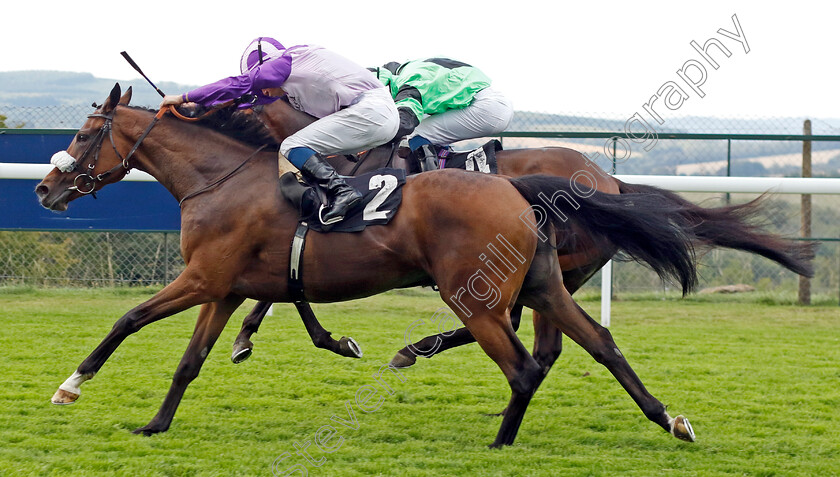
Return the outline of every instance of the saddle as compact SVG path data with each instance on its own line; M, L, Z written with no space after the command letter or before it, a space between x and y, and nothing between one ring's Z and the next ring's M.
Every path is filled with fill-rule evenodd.
M496 157L496 152L502 150L502 146L500 141L494 139L486 143L480 147L470 151L454 152L448 146L440 147L436 147L439 168L455 168L486 173L497 174L498 172Z
M385 224L393 217L401 201L401 188L405 181L406 175L420 173L423 168L419 159L407 152L408 170L386 167L357 176L351 175L358 167L353 168L350 176L342 176L347 183L361 193L363 197L361 205L354 207L341 222L328 226L322 224L319 215L328 205L328 195L317 186L300 182L298 176L292 173L286 173L280 179L281 192L299 211L299 222L305 222L309 228L321 232L333 231L338 232L359 232L369 225ZM455 168L493 174L497 174L496 152L502 149L501 144L498 140L492 140L473 150L456 152L447 146L437 147L434 168ZM370 153L366 151L356 156L345 156L347 160L360 165ZM387 165L392 164L389 158Z
M502 145L500 141L494 139L475 149L463 151L454 151L451 146L430 146L435 148L435 157L431 165L427 164L419 157L412 152L406 147L401 147L396 151L397 155L407 160L406 174L411 175L435 169L452 168L496 174L497 168L496 153L502 150ZM356 164L348 175L353 176L355 172L373 151L364 151L354 155L349 154L342 156L348 161ZM383 167L390 167L392 162L394 153L392 148L391 157Z

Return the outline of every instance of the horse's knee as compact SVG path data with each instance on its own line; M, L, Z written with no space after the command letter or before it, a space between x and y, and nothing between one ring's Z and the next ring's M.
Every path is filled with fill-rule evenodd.
M186 386L199 376L200 365L193 363L179 365L173 377L173 384Z
M527 359L517 371L516 375L509 379L509 384L513 393L525 394L531 394L541 381L543 373L540 366L534 359Z
M559 357L562 351L562 333L556 329L549 330L543 329L536 334L534 349L532 354L534 358L543 368L547 374L548 370Z
M198 377L200 370L205 359L212 347L212 345L208 345L202 349L198 355L191 355L181 361L173 376L173 382L177 384L186 385Z
M120 318L115 322L112 328L112 331L124 335L130 335L140 330L139 321L140 315L133 311L131 311Z
M534 358L540 366L543 374L547 374L553 365L559 357L561 353L560 349L555 350L538 352L534 354Z

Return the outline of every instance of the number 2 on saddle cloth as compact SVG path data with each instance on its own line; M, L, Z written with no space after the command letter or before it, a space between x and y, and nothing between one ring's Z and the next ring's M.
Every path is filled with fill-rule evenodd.
M327 198L323 191L312 186L301 184L294 173L289 172L280 177L281 189L285 197L295 205L300 212L300 222L313 230L321 232L359 232L369 225L383 225L388 223L396 213L402 198L402 186L406 180L406 173L403 169L383 168L357 176L344 178L347 184L359 191L363 197L360 204L349 211L343 221L327 226L323 225L318 217L321 206L327 203Z

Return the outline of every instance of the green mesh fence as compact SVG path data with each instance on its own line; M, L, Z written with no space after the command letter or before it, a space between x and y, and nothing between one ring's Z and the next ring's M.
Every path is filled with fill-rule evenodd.
M165 284L183 270L176 233L36 232L0 231L0 285L25 284L44 286L97 286ZM626 141L631 150L616 152L621 159L614 165L618 174L773 176L799 177L801 173L802 141L660 139L651 147ZM565 133L622 132L629 117L605 114L554 114L518 111L508 131L534 134L530 137L504 137L505 149L529 147L564 146L581 151L607 170L612 169L613 143L605 138L539 138L542 133ZM744 253L714 249L703 256L700 263L701 288L744 283L762 291L795 293L799 277L762 258ZM815 262L816 274L812 282L813 293L837 296L840 284L840 195L813 196L812 237L822 240ZM802 135L804 118L730 118L684 117L671 119L664 124L650 124L660 136L670 133L724 134ZM0 105L0 118L8 128L77 128L91 110L89 104L46 107L14 107ZM631 292L666 292L674 287L660 282L652 272L637 263L619 261L615 265L613 280L616 294ZM770 230L790 236L798 236L800 225L800 196L779 194L770 200L766 220ZM817 177L840 177L840 141L813 141L812 146L812 176ZM748 194L685 194L692 201L710 206L747 201L756 196ZM812 135L840 135L840 122L812 118ZM596 290L600 281L597 274L585 289ZM467 142L459 146L466 148L474 143Z

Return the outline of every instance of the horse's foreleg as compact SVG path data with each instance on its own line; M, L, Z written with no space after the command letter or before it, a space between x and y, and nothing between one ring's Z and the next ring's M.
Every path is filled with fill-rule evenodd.
M180 312L198 304L208 301L209 297L195 289L187 273L182 273L179 277L147 301L131 310L115 322L112 329L88 357L84 360L73 374L61 385L52 398L53 404L71 404L79 398L81 384L90 379L95 375L125 338L151 323Z
M446 350L472 343L476 341L467 328L460 328L451 333L432 335L424 338L417 342L406 346L397 352L389 364L397 368L404 368L409 367L415 364L417 355L429 358ZM517 331L521 321L522 305L515 305L510 312L512 328Z
M146 426L133 430L134 433L148 435L166 431L169 427L179 404L187 387L197 376L206 358L231 315L244 299L236 295L231 295L221 301L209 303L202 306L192 338L173 377L171 386L157 415Z
M328 350L345 357L359 358L363 356L361 348L353 338L344 336L338 340L331 338L331 333L322 327L308 302L294 302L304 325L313 343L316 347ZM241 330L234 344L234 351L231 359L235 363L239 363L251 356L253 348L253 344L250 340L251 335L258 331L259 327L271 304L270 302L259 302L245 319Z

